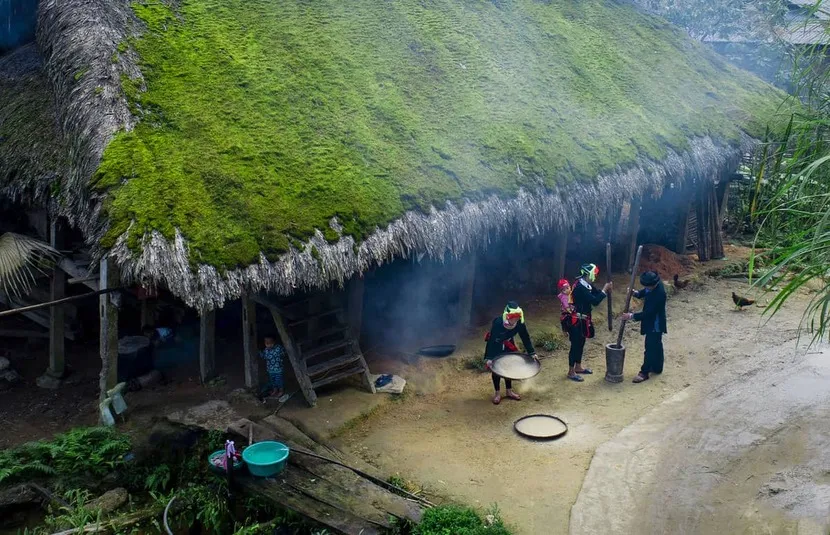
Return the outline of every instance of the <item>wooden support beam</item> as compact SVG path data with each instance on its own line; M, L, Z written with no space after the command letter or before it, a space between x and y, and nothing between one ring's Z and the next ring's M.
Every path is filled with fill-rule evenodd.
M718 195L714 184L710 184L708 191L709 207L711 232L711 244L710 257L713 259L720 259L724 257L724 253L722 229L722 218L719 210Z
M51 333L44 331L24 330L12 329L0 329L0 338L33 338L48 339Z
M50 308L49 330L50 334L49 355L49 365L47 374L56 379L62 379L65 373L65 317L63 305L57 305ZM50 278L50 301L58 301L65 297L66 276L63 270L55 265ZM57 250L64 247L64 231L59 221L53 219L50 224L50 245Z
M560 229L555 233L554 258L554 267L557 280L565 277L565 265L567 253L568 239L568 229Z
M257 351L256 308L256 303L246 295L242 295L242 302L243 344L244 359L245 381L246 387L253 390L259 386Z
M79 266L73 261L67 257L63 257L60 261L58 265L62 270L74 280L94 290L99 290L98 280L100 279L100 272L98 277L91 277L89 270L83 268Z
M635 196L630 200L629 223L628 232L629 242L626 254L626 262L627 270L629 272L633 263L637 248L638 237L640 226L640 215L642 200L642 196Z
M677 228L677 238L675 244L674 251L679 254L686 254L686 246L688 239L690 212L693 199L691 192L687 192L682 197L681 203L678 211Z
M365 285L364 280L360 275L356 275L348 282L347 297L347 313L350 332L352 337L359 340L362 330L362 320Z
M118 293L112 292L99 296L99 316L100 320L99 351L102 362L99 384L101 402L106 396L107 390L112 389L117 384L118 372L118 308L120 304L120 297ZM119 275L117 269L109 259L105 258L100 263L100 279L99 286L101 290L109 290L119 287Z
M311 406L315 406L317 398L308 375L305 361L301 357L300 352L289 332L285 320L277 307L265 305L269 308L279 335L285 349L301 390L307 402ZM256 296L258 300L268 302L268 299L264 299L260 296Z
M201 312L200 318L199 358L200 370L200 379L203 385L215 376L215 327L216 323L215 318L216 315L215 310Z
M459 325L464 329L470 328L472 323L473 314L472 314L477 262L476 256L472 251L462 264L465 277L460 289L460 296Z
M729 187L730 183L726 180L722 178L718 188L718 228L722 229L725 215L727 208L730 188Z

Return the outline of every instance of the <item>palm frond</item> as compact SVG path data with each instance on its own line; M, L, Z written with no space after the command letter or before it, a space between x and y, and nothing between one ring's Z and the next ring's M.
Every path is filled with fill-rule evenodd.
M8 232L0 235L0 288L6 294L15 296L24 295L30 292L38 276L46 273L57 261L60 255L58 251L41 241L19 234Z

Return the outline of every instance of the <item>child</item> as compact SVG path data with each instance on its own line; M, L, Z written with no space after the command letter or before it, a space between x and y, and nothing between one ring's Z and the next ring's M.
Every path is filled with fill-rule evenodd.
M275 395L279 397L283 395L283 365L285 352L284 348L276 343L276 337L272 335L264 336L264 343L265 347L260 353L260 357L266 361L267 370L269 377L270 395Z
M560 301L561 307L560 323L564 332L567 333L571 324L571 315L574 310L572 299L570 283L565 279L561 279L558 283L559 294L557 296Z

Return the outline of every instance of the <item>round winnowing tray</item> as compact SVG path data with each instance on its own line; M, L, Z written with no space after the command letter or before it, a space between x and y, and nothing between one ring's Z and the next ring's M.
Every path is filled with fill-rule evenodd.
M541 364L531 357L522 353L506 353L496 357L493 361L492 366L492 372L501 377L513 380L523 380L532 378L540 372L541 368Z
M566 423L561 419L555 416L543 414L536 414L523 417L517 420L514 424L514 430L519 434L525 437L537 440L552 440L557 439L563 436L567 433L568 427Z

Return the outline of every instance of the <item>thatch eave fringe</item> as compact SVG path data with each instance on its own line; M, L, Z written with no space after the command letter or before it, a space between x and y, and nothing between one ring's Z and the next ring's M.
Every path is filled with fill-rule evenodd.
M109 254L120 267L124 282L146 285L163 285L190 306L204 311L220 307L246 293L265 291L286 296L301 290L326 288L332 284L342 285L350 278L395 258L424 253L435 259L444 259L448 253L456 257L487 247L492 236L502 236L515 231L520 239L527 239L554 230L571 228L579 221L601 221L608 209L649 191L659 195L666 183L705 180L711 181L737 167L742 155L753 147L754 140L745 135L737 146L718 146L709 136L690 140L690 149L680 154L671 150L662 162L643 160L637 165L598 177L593 183L574 183L557 192L540 191L532 194L522 189L515 198L505 200L494 196L481 202L467 202L460 206L448 202L442 210L432 208L429 214L409 211L384 229L378 229L356 247L353 237L345 236L330 244L318 230L302 249L293 248L272 263L261 254L259 263L222 273L214 266L200 265L193 271L186 241L178 230L172 243L156 231L144 238L140 253L136 254L128 245L128 231L120 237ZM339 224L332 220L331 227L339 231Z
M141 27L127 0L41 0L38 12L37 43L43 57L44 68L57 103L58 119L66 139L70 140L68 176L64 178L58 203L60 214L81 230L91 246L98 242L106 230L106 221L101 216L103 196L90 188L89 183L100 163L103 151L119 130L131 131L137 121L130 111L121 86L122 75L140 80L141 74L134 52L118 48Z

